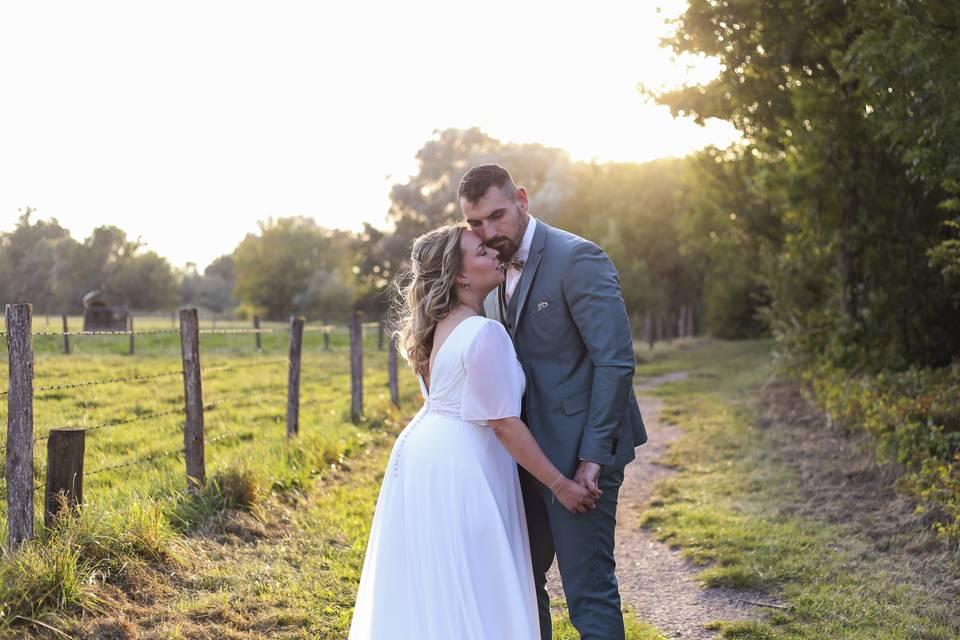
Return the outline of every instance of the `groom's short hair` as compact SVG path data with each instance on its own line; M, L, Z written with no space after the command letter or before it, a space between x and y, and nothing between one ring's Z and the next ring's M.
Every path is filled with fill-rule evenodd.
M512 200L516 200L516 186L509 172L502 166L495 164L484 164L474 166L468 170L461 180L458 187L458 198L464 199L473 204L480 200L491 186L497 186Z

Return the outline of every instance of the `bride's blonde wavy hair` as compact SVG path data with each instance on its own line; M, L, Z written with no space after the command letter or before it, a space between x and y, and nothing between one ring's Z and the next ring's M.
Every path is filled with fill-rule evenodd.
M449 225L438 228L418 237L414 242L411 253L411 267L403 284L397 282L398 295L394 299L395 332L398 342L398 351L415 371L427 376L435 331L437 323L449 314L458 301L455 294L456 280L462 269L463 255L460 244L465 225Z

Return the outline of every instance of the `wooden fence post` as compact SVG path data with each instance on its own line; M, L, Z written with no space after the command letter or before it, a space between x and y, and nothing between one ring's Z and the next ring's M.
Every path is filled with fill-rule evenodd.
M184 453L185 457L188 493L194 496L205 482L204 431L204 424L199 343L199 322L196 308L180 309L180 330L184 386L185 410L186 418L184 426Z
M384 349L385 331L384 321L381 319L378 324L378 350L382 351Z
M85 429L79 428L50 429L47 445L47 465L45 495L44 523L47 528L51 528L64 506L71 511L83 504L83 467L85 443Z
M68 319L67 314L62 314L63 335L64 345L64 354L71 354L70 347L68 329Z
M687 307L688 306L684 305L681 307L681 311L678 317L677 332L677 338L685 338L686 325L686 321Z
M323 351L330 351L330 333L331 329L330 325L325 324L323 328Z
M299 403L300 371L302 339L305 319L301 316L291 318L288 370L287 430L287 437L290 438L297 435L299 430Z
M33 391L32 306L27 303L7 305L5 309L7 333L8 363L8 408L5 476L7 491L8 550L15 550L24 541L34 537L33 434Z
M398 381L398 348L396 336L390 336L389 340L388 363L388 375L391 401L395 406L399 407L400 403Z
M255 331L255 343L256 351L262 351L262 345L260 329L261 328L260 319L258 315L254 315L253 320L253 324Z
M359 422L363 409L363 312L355 311L351 317L350 326L350 352L351 374L351 420L355 423Z
M128 355L135 355L135 344L134 323L134 319L132 314L128 316L129 344Z
M694 316L694 306L689 307L686 320L687 320L687 326L686 333L687 337L692 337L695 335Z

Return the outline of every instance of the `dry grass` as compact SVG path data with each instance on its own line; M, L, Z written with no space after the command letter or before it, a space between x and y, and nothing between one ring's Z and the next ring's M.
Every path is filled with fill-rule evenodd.
M834 425L805 398L796 384L784 381L775 381L761 386L755 396L759 424L770 437L772 460L793 470L797 489L804 498L784 506L785 514L820 520L849 529L850 533L871 542L875 551L883 555L887 572L901 580L923 584L925 590L947 600L960 597L960 559L948 541L937 535L932 525L936 515L930 511L917 512L915 498L896 491L895 486L902 469L895 464L878 462L870 436L861 432L847 433Z

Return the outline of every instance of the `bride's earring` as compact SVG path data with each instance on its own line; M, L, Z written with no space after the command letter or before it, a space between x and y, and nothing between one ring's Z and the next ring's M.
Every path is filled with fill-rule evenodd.
M468 281L465 280L457 283L465 289L469 290L470 286Z

